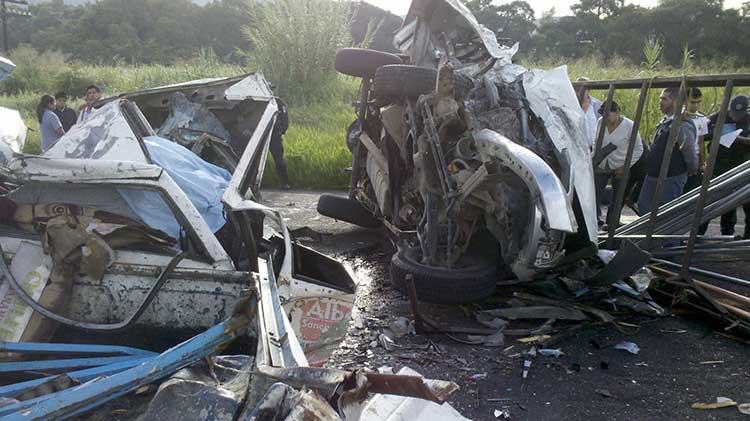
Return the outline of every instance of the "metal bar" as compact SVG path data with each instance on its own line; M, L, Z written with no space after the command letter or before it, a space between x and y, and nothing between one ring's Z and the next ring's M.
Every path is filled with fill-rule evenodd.
M272 365L276 366L289 367L296 366L297 364L290 346L289 334L283 317L281 302L278 294L276 278L274 274L273 261L272 255L266 260L259 258L258 262L259 270L259 278L258 282L259 292L259 304L262 309L262 321L264 324L270 348L269 350Z
M721 274L714 272L694 267L690 267L689 270L693 273L699 275L708 277L713 278L717 280L728 282L747 287L750 287L750 281L743 279ZM682 264L672 262L667 260L659 259L652 259L652 262L675 268L682 269Z
M705 241L729 241L734 239L734 236L702 236L698 239ZM652 238L659 239L687 239L689 235L654 234ZM617 235L617 239L645 239L647 235L643 234L625 234L621 235ZM599 238L604 238L603 236Z
M142 386L168 376L181 368L192 364L215 353L222 346L230 342L246 328L252 315L247 311L237 311L233 317L143 363L128 370L49 395L42 396L0 408L0 415L4 420L41 419L61 419L78 415L126 394Z
M612 84L618 89L637 89L641 87L643 82L648 82L651 88L660 89L670 87L678 87L684 79L691 87L723 87L728 79L733 79L735 82L735 87L745 87L750 86L750 73L733 73L735 74L691 76L646 78L615 80L608 80L571 82L575 89L580 89L582 86L589 90L605 90Z
M110 364L103 366L75 371L63 374L76 382L81 383L89 381L97 377L109 375L117 373L136 366L153 358L153 357L134 358L120 363ZM55 375L17 383L0 387L0 397L7 397L12 398L61 376L62 375Z
M750 246L750 240L742 240L732 241L734 237L725 236L730 241L718 242L699 242L696 246L697 249L706 249L729 248L739 248L746 247ZM687 246L676 246L674 247L666 247L663 249L667 251L672 250L685 250ZM702 238L698 238L699 240Z
M142 356L157 355L157 353L140 349L122 346L106 345L72 344L46 343L16 342L0 342L0 353L48 354L89 354L100 354L115 355L120 354L134 356Z
M604 108L595 141L594 150L593 148L594 153L593 156L598 156L601 151L601 148L607 124L607 117L611 111L612 105L615 89L614 85L609 85L608 91ZM593 169L596 171L596 168Z
M14 373L32 371L43 371L48 370L52 371L63 370L73 368L90 367L94 367L123 362L137 358L133 356L121 356L117 357L103 357L89 358L65 359L29 361L7 362L0 362L0 373Z
M679 128L683 121L683 115L682 110L686 97L686 82L683 77L674 111L674 116L670 128L669 138L664 153L658 178L656 184L654 194L652 201L651 211L645 246L645 250L650 250L652 245L652 237L657 218L659 205L661 201L660 197L664 181L667 177L673 151L677 138L679 132Z
M738 166L727 172L716 177L710 181L710 192L718 191L725 189L732 190L728 185L741 184L748 184L745 178L750 172L750 161L749 161ZM697 188L662 206L659 210L659 218L664 217L668 212L678 208L685 203L689 203L697 197L700 188ZM649 215L644 215L632 222L616 230L617 236L630 233L635 229L648 222ZM724 196L717 193L717 196Z
M739 304L750 305L750 297L747 297L714 285L703 282L696 280L695 283L700 286L707 290L718 294L722 296L727 299L731 300Z
M694 254L714 254L718 253L725 254L730 254L735 253L744 254L750 252L749 246L744 248L701 248L694 250ZM686 250L668 250L664 250L656 251L652 252L652 256L660 258L673 257L680 256L684 256Z
M623 175L621 178L617 196L614 202L613 212L608 218L608 235L607 248L611 250L614 246L614 236L621 217L626 190L630 176L630 169L632 162L635 144L638 139L640 125L645 107L645 103L648 96L648 83L644 81L642 84L635 116L626 154L626 157L623 169Z
M367 133L363 131L359 138L360 140L360 145L364 145L367 149L368 153L372 154L374 158L380 165L384 171L389 172L389 166L387 160L381 151L375 144L373 140L371 139Z
M714 129L708 159L707 166L703 176L701 188L696 204L690 233L685 254L683 260L683 266L681 272L681 276L688 282L690 277L688 270L692 261L697 236L701 225L701 221L711 178L713 177L714 170L720 144L720 140L723 130L734 85L733 79L729 79L726 83L722 102L716 125Z
M349 194L349 199L354 199L356 195L356 190L362 168L362 152L360 149L361 143L359 140L354 147L352 153L352 172L350 177ZM362 132L366 132L366 117L368 109L369 92L371 86L371 82L369 78L363 78L362 83L358 113L359 126Z

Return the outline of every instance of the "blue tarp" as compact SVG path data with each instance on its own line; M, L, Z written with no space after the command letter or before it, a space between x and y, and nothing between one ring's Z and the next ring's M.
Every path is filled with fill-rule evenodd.
M214 233L225 225L226 219L221 198L231 179L231 173L205 161L188 149L164 138L153 136L144 139L153 163L163 168L188 197ZM165 202L157 192L127 188L118 188L120 193L134 212L146 225L160 230L176 239L180 238L180 226Z

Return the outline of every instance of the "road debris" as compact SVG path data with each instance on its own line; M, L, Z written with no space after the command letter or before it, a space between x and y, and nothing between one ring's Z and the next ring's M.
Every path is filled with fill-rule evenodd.
M561 349L539 349L538 352L540 355L550 357L560 357L565 354L564 353Z
M710 403L693 403L690 408L705 410L718 409L737 406L737 402L736 402L731 399L724 397L717 397L716 402Z
M615 398L615 394L614 396L609 390L605 389L596 389L595 392L600 395L604 397L613 398Z
M632 342L622 342L615 345L614 348L617 349L626 351L632 354L636 355L639 353L640 349L637 344L636 344Z
M494 417L497 419L511 419L511 415L509 410L508 409L504 409L500 410L496 408L493 412Z
M408 319L404 317L399 317L389 323L389 327L392 333L394 338L400 338L408 334L415 334L414 329L414 323Z

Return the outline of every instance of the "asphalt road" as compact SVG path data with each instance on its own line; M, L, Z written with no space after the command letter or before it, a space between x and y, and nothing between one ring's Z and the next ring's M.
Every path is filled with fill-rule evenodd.
M522 378L523 354L531 348L507 338L503 346L494 348L461 344L441 334L408 335L395 339L395 346L389 351L378 344L378 336L397 317L411 318L410 308L405 298L390 286L388 272L391 250L380 231L362 229L318 215L314 208L320 191L264 191L264 200L281 211L290 227L302 242L340 258L349 266L358 282L358 297L348 335L329 365L342 368L390 366L396 369L406 365L429 377L451 380L462 386L450 402L465 416L479 420L494 420L496 411L507 411L511 418L520 420L555 419L659 420L664 419L743 419L736 408L700 411L690 407L693 402L713 402L718 397L729 397L740 403L750 402L750 345L722 335L720 328L705 321L700 315L680 313L657 319L636 318L631 322L640 327L627 334L609 325L586 328L554 345L565 354L560 357L534 357L527 380ZM472 323L470 315L474 310L499 306L490 302L479 306L453 307L425 305L424 311L442 323L452 325ZM623 341L635 342L641 350L636 356L612 346ZM735 261L734 272L745 272L744 264ZM499 291L497 300L507 299L506 292Z

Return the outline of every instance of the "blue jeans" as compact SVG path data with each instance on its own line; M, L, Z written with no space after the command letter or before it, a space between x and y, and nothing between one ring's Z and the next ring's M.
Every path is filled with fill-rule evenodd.
M681 195L687 180L687 173L665 178L664 183L661 189L661 199L659 202L659 207L675 199ZM645 176L638 199L638 210L640 215L644 215L651 212L654 200L657 177Z

